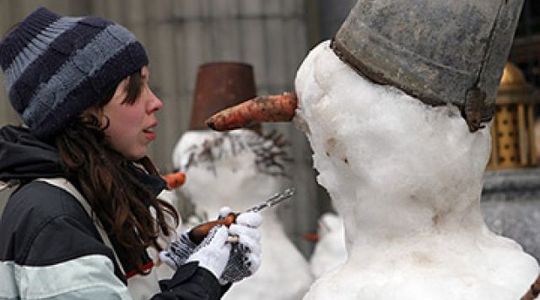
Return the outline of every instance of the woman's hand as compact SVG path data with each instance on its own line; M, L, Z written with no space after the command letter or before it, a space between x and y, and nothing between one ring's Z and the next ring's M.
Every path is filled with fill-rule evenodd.
M219 282L223 284L228 283L237 282L255 273L261 265L261 247L260 243L261 237L258 227L262 224L262 217L259 213L251 212L239 214L236 219L236 223L229 226L229 235L236 238L237 242L233 243L229 260Z
M209 244L215 237L217 227L227 232L225 243L229 246L222 245L208 248L208 251L202 251L209 256L212 248L217 253L224 253L222 247L229 247L230 251L227 255L223 255L222 259L226 259L224 269L219 273L220 267L215 270L214 274L220 274L219 279L222 284L237 282L251 275L257 271L261 263L261 247L260 243L261 237L258 227L262 224L262 217L259 213L251 212L247 212L236 215L236 223L230 225L229 229L225 226L219 225L211 229L209 233L198 246L190 238L189 232L186 232L181 235L179 240L172 242L168 249L160 253L160 259L169 266L175 270L182 265L188 262L198 260L200 265L204 267L205 259L201 257L201 254L196 254L205 245ZM232 210L227 207L220 209L218 220L221 220L231 214ZM203 262L201 265L201 258Z
M181 234L179 239L170 243L168 249L160 252L159 255L160 261L166 264L170 267L175 270L182 265L185 264L186 260L192 255L197 246L198 245L191 241L188 235L188 231Z
M194 249L193 253L186 261L186 263L197 261L200 267L207 269L209 271L217 278L221 277L229 259L231 248L231 244L227 241L229 234L227 227L219 225L210 230L206 238Z

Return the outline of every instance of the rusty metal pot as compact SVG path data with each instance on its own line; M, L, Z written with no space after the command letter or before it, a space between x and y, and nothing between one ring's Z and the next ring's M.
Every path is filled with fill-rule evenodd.
M208 129L205 123L206 119L215 113L231 106L233 106L256 96L256 89L253 68L250 64L235 62L215 62L201 65L198 69L189 130L199 130Z

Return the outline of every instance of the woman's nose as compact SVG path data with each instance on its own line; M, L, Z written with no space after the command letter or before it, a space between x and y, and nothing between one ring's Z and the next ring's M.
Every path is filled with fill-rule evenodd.
M163 107L163 103L161 99L160 99L154 94L152 90L149 89L150 99L148 107L149 114L155 112L159 110Z

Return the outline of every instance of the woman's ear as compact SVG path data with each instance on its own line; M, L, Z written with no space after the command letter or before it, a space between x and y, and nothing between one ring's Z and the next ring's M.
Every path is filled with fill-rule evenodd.
M88 108L80 114L82 119L87 119L93 117L98 118L96 119L101 120L102 115L103 116L103 110L95 106L93 106Z
M93 124L99 126L99 128L105 129L108 125L109 120L108 118L101 107L93 106L89 108L88 108L80 115L80 119L85 123Z

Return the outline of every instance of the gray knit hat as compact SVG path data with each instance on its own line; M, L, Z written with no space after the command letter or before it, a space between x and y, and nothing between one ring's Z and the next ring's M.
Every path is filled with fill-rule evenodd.
M23 20L0 44L0 65L5 75L5 82L11 104L34 135L39 138L46 139L50 138L89 107L103 100L119 82L148 64L148 59L143 47L127 29L110 21L96 17L63 17L44 8L39 8Z

